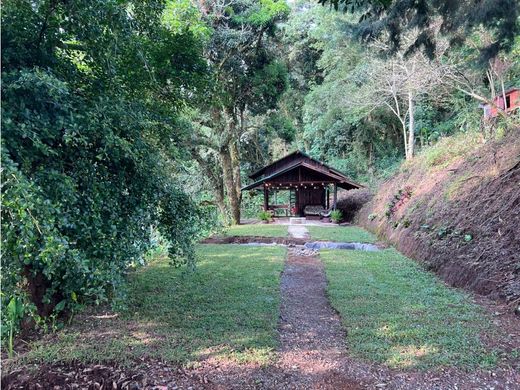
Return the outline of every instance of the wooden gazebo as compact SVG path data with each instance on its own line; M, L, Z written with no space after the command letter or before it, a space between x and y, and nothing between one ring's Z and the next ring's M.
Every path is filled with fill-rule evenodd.
M346 190L362 188L363 186L353 181L341 172L315 159L300 151L296 151L260 169L249 176L254 182L242 188L242 191L261 190L264 195L264 210L273 210L279 208L286 208L286 215L302 215L307 206L320 206L324 209L336 208L338 187ZM269 205L270 194L286 189L290 192L290 204L282 205Z

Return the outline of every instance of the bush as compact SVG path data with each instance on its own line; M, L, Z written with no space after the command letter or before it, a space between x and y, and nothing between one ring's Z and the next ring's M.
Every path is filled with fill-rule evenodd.
M263 210L258 213L258 218L262 221L264 221L269 222L272 218L271 212Z
M42 318L72 311L78 303L100 303L125 293L124 275L129 266L144 263L144 257L151 244L150 228L154 225L169 242L170 257L175 265L194 264L193 243L203 234L206 215L177 185L171 174L169 164L158 151L150 134L154 131L151 115L141 106L119 99L86 101L69 93L68 87L50 73L37 70L5 73L2 89L6 104L2 114L2 237L1 278L2 288L1 305L4 310L14 297L29 309L23 311L38 323ZM2 330L11 326L3 323Z
M337 210L333 210L330 215L330 219L335 223L339 223L341 221L342 217L342 213L341 211L336 209Z
M373 194L367 189L360 189L356 190L351 190L346 193L346 195L340 198L337 203L337 209L341 211L343 216L344 221L349 222L353 221L357 212L361 209L364 204L371 200Z

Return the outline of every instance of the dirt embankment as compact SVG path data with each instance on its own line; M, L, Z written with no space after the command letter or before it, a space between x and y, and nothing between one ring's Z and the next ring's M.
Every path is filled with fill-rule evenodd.
M520 303L520 128L499 141L483 143L475 136L459 136L446 139L423 153L410 162L406 162L396 175L382 184L374 198L361 209L357 216L357 222L394 244L403 253L425 264L427 268L439 274L445 281L454 286L466 288L494 299L504 300L517 310Z

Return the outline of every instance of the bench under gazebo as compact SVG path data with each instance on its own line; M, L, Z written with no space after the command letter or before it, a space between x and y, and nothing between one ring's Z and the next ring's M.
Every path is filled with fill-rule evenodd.
M279 216L281 211L282 216L304 216L310 219L318 219L327 212L336 208L338 188L346 190L363 188L363 186L351 180L343 173L315 159L300 151L296 151L260 169L249 176L254 181L240 190L245 191L262 191L264 196L263 209L272 212L274 216ZM282 191L289 191L289 196L285 202L278 204L278 193ZM269 202L274 199L273 203Z

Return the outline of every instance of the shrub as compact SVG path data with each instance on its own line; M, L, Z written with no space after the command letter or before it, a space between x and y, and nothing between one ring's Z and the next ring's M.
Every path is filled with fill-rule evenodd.
M339 223L342 219L342 213L341 211L336 209L337 210L333 210L330 215L330 219L335 223Z
M343 196L339 199L336 206L338 210L342 211L343 219L347 222L352 222L354 219L356 214L362 207L365 204L372 199L373 195L368 189L359 189L357 190L350 190Z
M263 210L258 213L258 218L262 221L264 221L268 222L271 220L272 216L270 212L268 211Z
M125 293L124 275L129 266L144 263L144 257L151 244L150 227L155 226L168 241L170 258L175 265L194 264L193 244L204 232L205 213L181 190L171 175L169 162L164 160L151 139L153 121L146 120L150 114L140 107L120 99L87 101L70 93L66 85L50 74L38 70L15 72L4 75L3 93L6 104L2 114L2 186L1 305L4 310L15 296L26 309L23 313L41 324L41 318L73 311L77 303L100 303ZM2 330L11 326L3 322Z

